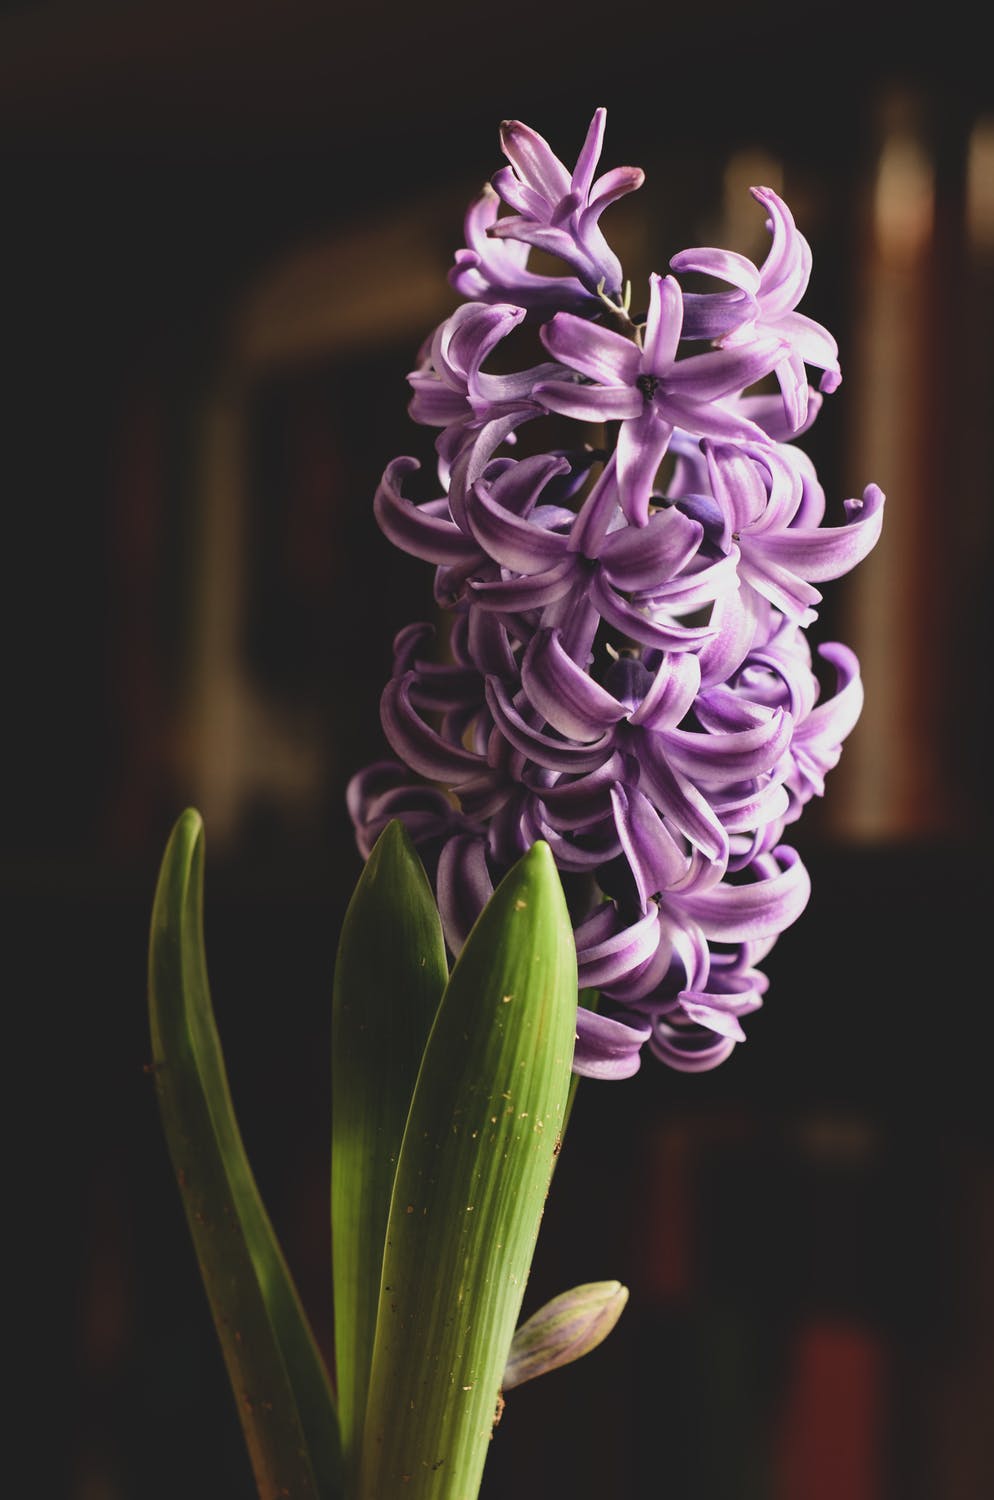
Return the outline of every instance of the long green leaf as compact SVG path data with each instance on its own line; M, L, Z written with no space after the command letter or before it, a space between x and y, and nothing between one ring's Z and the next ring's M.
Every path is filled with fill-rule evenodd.
M335 969L332 1038L332 1243L336 1363L340 1422L347 1474L357 1462L373 1346L383 1249L391 1195L403 1132L422 1054L448 976L444 940L437 908L425 873L403 824L393 821L381 833L360 876L343 921Z
M199 814L190 808L177 820L163 858L152 914L149 963L149 1000L155 1082L166 1139L239 1414L261 1500L334 1500L341 1495L341 1461L336 1413L327 1372L249 1166L234 1113L210 998L203 940L204 829Z
M564 1117L575 1036L577 989L575 944L562 890L548 846L538 842L503 880L470 934L446 987L424 1055L402 1144L391 1205L364 1433L358 1500L472 1500L477 1495L500 1396L500 1385L528 1275Z

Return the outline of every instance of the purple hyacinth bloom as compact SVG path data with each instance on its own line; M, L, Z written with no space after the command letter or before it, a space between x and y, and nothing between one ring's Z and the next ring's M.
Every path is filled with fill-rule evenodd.
M402 456L388 465L373 500L376 519L393 544L435 567L434 599L451 628L413 625L399 631L381 705L382 728L393 755L353 777L347 803L364 856L391 817L406 823L435 888L447 944L455 956L502 875L537 839L547 842L563 880L574 925L580 988L598 999L579 1008L574 1071L598 1079L630 1077L645 1052L685 1072L715 1067L744 1039L743 1021L763 1002L768 983L758 965L804 909L811 887L800 855L783 837L824 784L859 716L863 691L856 656L841 642L812 647L822 585L857 567L879 538L885 497L875 484L842 504L839 524L827 524L828 504L810 459L796 444L840 379L834 339L795 309L810 277L810 249L779 197L757 188L773 240L761 270L733 252L694 249L672 257L671 269L717 276L730 290L684 294L675 275L651 275L645 320L631 317L620 264L597 225L602 208L643 179L629 167L593 179L603 142L604 112L597 110L572 174L533 129L512 121L501 130L508 165L470 209L450 283L465 299L426 341L410 379L412 420L437 432L435 498L414 502L404 491L419 462ZM512 357L524 321L533 323L550 360L526 366ZM558 254L569 274L550 276L528 269L533 247ZM820 392L808 389L805 365L823 369ZM557 445L542 452L541 431L553 428ZM755 389L772 376L780 390Z
M398 761L379 761L372 764L350 779L347 791L347 808L353 823L360 852L367 859L377 839L389 822L396 818L402 821L424 856L429 849L435 848L435 865L439 851L463 826L463 820L445 793L435 786L410 783L408 769Z
M617 910L606 904L576 930L581 983L599 987L614 1017L633 1028L649 1023L651 1050L679 1070L697 1071L720 1063L743 1038L740 1018L761 1005L767 980L750 965L772 946L778 934L801 914L811 892L807 874L795 851L782 846L750 863L751 882L734 886L719 884L706 891L665 892L635 926L622 927ZM579 1070L597 1077L596 1060L581 1056ZM711 939L723 944L722 951L712 951Z
M489 225L490 234L501 239L511 239L547 251L571 265L591 293L601 289L610 297L622 290L622 266L599 229L599 219L606 206L641 186L645 173L639 168L619 167L593 180L602 147L607 112L601 107L594 114L572 175L541 136L520 121L503 121L500 130L501 144L510 165L497 171L492 180L494 189L514 212Z
M487 183L465 217L467 247L456 252L454 266L449 276L451 286L469 301L512 303L531 313L550 313L565 308L579 313L597 309L598 298L576 277L546 275L527 269L531 245L493 233L499 217L500 195Z
M524 310L510 305L465 303L438 327L424 351L421 365L407 377L412 391L409 413L416 422L444 429L437 443L443 476L447 478L459 455L474 446L483 430L498 423L500 439L522 422L543 412L534 395L535 386L559 371L559 365L549 363L511 374L491 374L482 369L485 361L524 318Z
M486 610L518 612L540 602L546 607L545 624L561 626L569 653L578 659L588 652L597 627L606 621L624 636L650 647L687 650L703 644L715 633L710 625L684 625L680 616L710 604L736 585L733 558L700 556L703 526L674 509L655 513L637 530L626 524L621 509L614 454L604 466L578 514L548 507L532 510L513 499L522 471L505 470L496 481L480 480L465 501L465 521L475 541L503 570L500 579L470 578L473 602Z
M650 276L650 301L641 345L610 328L595 326L568 313L558 313L541 332L546 347L556 359L585 378L586 384L545 378L535 387L535 395L549 410L586 422L621 421L617 446L617 469L622 509L635 525L645 525L657 472L676 426L693 435L738 441L763 440L764 434L752 421L720 403L723 398L740 393L770 373L787 351L782 340L761 335L735 346L677 360L683 315L683 296L676 279Z
M823 526L824 496L813 515L812 492L792 450L785 447L717 444L705 439L700 444L713 506L702 496L684 496L678 502L683 510L706 526L711 522L722 550L737 547L740 584L754 589L792 619L811 621L808 612L823 598L813 583L837 579L857 565L877 543L882 525L884 497L878 485L867 486L862 498L844 501L844 525L835 528Z
M776 367L787 421L792 431L799 431L805 423L810 392L804 365L810 364L822 370L820 388L823 393L835 391L842 380L836 341L822 325L795 310L807 287L812 263L810 245L798 230L788 207L771 188L752 187L752 195L767 211L771 246L760 270L745 257L734 252L703 248L683 251L669 260L673 271L704 273L729 282L754 302L754 313L743 321L733 303L712 302L711 317L704 321L704 308L710 299L705 295L697 297L694 307L700 321L694 331L699 337L704 333L725 349L751 340L762 330L782 338L786 351Z

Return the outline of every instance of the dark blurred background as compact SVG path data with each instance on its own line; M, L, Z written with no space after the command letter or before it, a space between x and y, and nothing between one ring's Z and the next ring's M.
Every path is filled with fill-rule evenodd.
M0 461L7 532L3 900L9 991L8 1242L26 1265L7 1293L30 1327L14 1364L29 1413L45 1413L46 1436L30 1445L31 1492L80 1500L248 1500L253 1484L159 1128L148 1063L144 951L157 863L175 815L192 802L207 820L207 943L216 1007L247 1147L324 1348L330 1348L327 1205L329 995L339 922L359 867L342 801L349 775L382 751L376 707L397 628L432 614L430 569L391 550L375 528L370 499L389 458L431 452L406 415L406 377L423 336L456 304L445 280L469 200L499 164L498 121L524 118L572 162L595 106L609 108L604 165L641 164L647 185L607 214L606 231L636 281L688 244L720 243L760 258L766 241L749 183L781 190L815 252L806 310L838 335L845 381L805 440L834 507L875 479L889 494L883 541L857 573L828 587L815 638L847 640L861 654L868 702L826 796L794 831L815 885L811 906L766 962L772 988L744 1046L715 1074L682 1078L650 1062L628 1084L583 1086L544 1222L525 1311L569 1284L617 1275L632 1291L620 1328L589 1360L512 1395L489 1458L483 1498L680 1496L680 1500L983 1500L994 1492L994 1187L985 980L990 908L987 589L994 480L990 343L994 325L994 97L987 44L958 0L911 20L905 7L713 3L706 8L359 4L25 0L0 7L4 422Z

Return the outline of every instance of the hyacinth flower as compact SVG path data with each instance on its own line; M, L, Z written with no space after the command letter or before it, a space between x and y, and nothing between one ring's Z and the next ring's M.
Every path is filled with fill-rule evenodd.
M806 424L810 395L805 365L821 369L820 392L836 391L842 380L836 341L822 325L795 310L808 285L812 263L810 245L797 229L789 208L771 188L755 186L751 190L754 199L766 209L771 245L761 269L741 254L706 248L681 251L669 261L672 271L703 273L728 282L753 299L756 312L744 322L734 304L725 309L712 295L698 294L694 300L694 331L725 349L752 339L760 329L782 338L786 349L775 368L782 395L786 420L791 431L797 432Z
M645 173L639 168L617 167L595 180L594 175L601 155L607 114L602 107L594 113L574 171L570 173L542 136L520 121L504 121L500 128L501 145L509 165L497 172L467 216L467 249L458 252L450 281L460 293L474 300L515 300L523 308L557 309L574 304L596 307L597 295L618 296L622 290L622 266L598 227L601 214L612 203L642 185ZM576 273L574 278L541 276L527 270L528 249L537 247L556 256ZM500 201L512 208L513 214L499 216L496 210Z
M638 1072L644 1057L685 1073L709 1070L731 1058L770 988L761 964L808 904L812 883L788 832L825 785L863 706L858 659L842 642L812 643L824 586L858 565L880 537L885 497L874 483L833 510L799 440L842 379L833 337L799 310L812 256L785 203L765 186L752 189L767 214L772 245L761 269L733 250L683 250L647 282L643 315L600 224L605 209L644 182L638 167L598 173L607 115L596 109L572 172L532 127L505 120L499 138L506 160L470 207L449 279L461 302L425 339L408 378L411 422L434 433L432 499L408 493L423 461L404 454L388 462L371 505L386 539L433 569L434 617L399 630L379 708L387 755L353 775L345 798L363 865L338 938L333 974L330 1174L334 1361L329 1372L252 1173L238 1127L211 1005L202 928L204 829L195 809L180 816L165 852L154 904L148 964L152 1067L165 1133L261 1500L474 1500L506 1393L595 1349L615 1325L629 1294L616 1280L582 1283L520 1318L538 1230L579 1077L614 1083ZM711 276L718 289L684 291L682 274ZM516 357L527 324L530 361Z
M550 410L586 422L620 421L616 452L622 509L628 521L645 526L655 477L675 428L694 434L742 441L763 436L761 430L747 417L721 405L719 398L738 393L762 379L786 356L787 346L779 339L758 334L733 347L677 359L683 320L683 293L675 277L650 276L649 309L637 339L559 312L542 330L543 343L556 358L584 378L584 383L544 380L536 387L537 398Z
M760 184L752 193L768 215L771 249L760 269L731 248L677 251L666 275L650 275L642 316L599 226L603 208L643 180L631 167L594 179L604 141L605 113L597 110L573 173L533 129L506 121L499 136L507 160L466 216L468 248L457 252L450 282L466 299L427 341L411 380L411 419L437 429L438 498L414 505L402 492L415 459L390 464L374 501L377 518L393 544L436 566L434 601L451 616L449 665L442 672L426 636L402 635L382 702L383 732L396 758L355 779L349 804L361 849L382 820L382 784L426 854L451 952L456 952L502 873L536 838L547 842L570 891L581 986L596 995L596 1012L580 1005L575 1071L604 1078L629 1076L646 1047L672 1066L696 1069L724 1059L744 1036L739 1019L766 989L754 963L803 910L809 887L801 859L782 837L837 760L862 702L857 661L842 644L808 645L825 584L854 568L878 540L885 497L874 484L840 506L836 524L808 456L795 444L841 379L835 339L797 308L811 275L811 251L782 198ZM530 320L552 362L509 371L505 338ZM564 272L532 281L527 258L533 248L559 256ZM712 292L684 291L679 277L691 272L722 283ZM557 419L555 446L540 450L545 415ZM499 374L487 371L498 345L504 349ZM820 372L819 391L808 386L807 366Z

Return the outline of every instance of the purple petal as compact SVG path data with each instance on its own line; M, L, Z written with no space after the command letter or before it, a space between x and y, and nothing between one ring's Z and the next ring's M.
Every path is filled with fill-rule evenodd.
M748 546L743 549L740 570L742 584L748 584L789 618L805 625L811 623L814 617L811 612L822 598L820 592L789 569L779 566L770 554L773 549L767 546L765 538L751 539Z
M396 677L415 669L424 650L433 648L437 633L435 626L426 622L416 622L403 627L396 633L392 645L392 675Z
M809 391L806 417L802 427L794 428L786 418L782 395L754 394L743 396L736 403L737 409L745 416L751 418L764 435L777 442L787 442L797 438L810 429L822 405L822 397L817 391Z
M676 363L666 376L667 395L678 394L696 401L712 401L745 389L770 373L790 347L776 336L761 336L746 343L690 356Z
M497 220L490 232L494 238L512 238L561 259L579 271L585 268L585 257L579 253L574 234L549 222L553 212L548 206L533 199L534 212L515 216L506 216ZM571 205L562 202L562 207L568 210ZM524 190L522 197L529 196L528 190Z
M464 659L482 674L506 678L514 677L517 673L517 665L504 623L494 614L480 610L470 610L465 617L465 650ZM459 632L453 629L453 644L458 645Z
M568 537L523 519L494 501L494 486L479 480L467 500L466 516L474 537L487 555L504 567L526 574L539 573L567 557Z
M546 309L550 312L565 308L578 312L595 300L576 278L536 274L527 269L528 247L520 242L495 236L489 232L497 220L500 207L499 196L490 184L486 184L469 208L463 224L468 248L457 250L448 278L452 288L469 301L508 302L530 309Z
M571 183L566 169L544 138L528 126L517 120L505 120L500 127L500 141L502 149L521 181L542 195L548 205L554 205L570 191Z
M606 120L606 110L600 106L595 111L590 123L585 140L572 175L571 188L578 201L582 203L586 201L589 195L595 170L601 154Z
M678 883L685 872L687 863L686 857L650 801L638 788L616 785L610 793L618 835L634 879L642 911L648 910L652 897Z
M659 939L656 950L646 962L628 976L605 989L612 1000L641 1012L643 1003L651 1015L654 1005L654 997L665 983L670 993L676 975L682 973L687 984L703 984L707 979L710 957L707 941L700 929L681 912L676 916L666 903L668 898L664 897L659 909Z
M582 742L602 740L605 730L625 716L624 706L580 668L564 651L557 632L544 629L537 632L524 655L521 668L522 684L531 702L552 727L568 738Z
M747 410L745 400L724 405L716 401L692 399L680 393L673 392L665 396L665 408L668 418L676 425L693 435L739 442L762 442L768 434L745 414ZM777 404L782 410L782 398L776 397Z
M673 256L669 263L672 270L681 273L698 273L711 276L724 281L754 296L759 291L761 278L758 270L750 260L739 253L715 248L694 248L685 250Z
M519 517L530 516L536 508L542 491L553 478L571 473L571 464L563 455L541 453L518 460L503 459L499 471L497 461L488 466L481 479L489 488L495 504ZM565 511L563 517L572 518L572 512Z
M382 761L374 763L352 777L346 788L347 809L355 831L357 845L363 858L368 858L376 839L390 820L400 819L416 843L448 833L458 824L461 816L444 792L432 786L411 783L409 769L398 762Z
M541 221L548 214L550 207L549 201L542 191L526 183L509 166L498 169L491 178L491 184L504 203L516 211L514 217L517 223L524 226ZM493 228L495 233L508 224L508 219L504 218L497 221Z
M740 666L756 639L759 618L757 598L749 591L742 589L719 595L712 611L710 623L713 635L696 653L700 665L702 689L727 681Z
M761 870L764 878L742 885L722 884L707 892L687 894L681 899L689 914L697 921L708 938L717 941L737 942L779 934L794 922L804 910L810 895L810 879L796 851L781 844L767 860Z
M786 789L780 781L771 780L765 784L736 795L727 796L720 794L713 796L712 805L722 825L730 835L749 832L759 827L765 828L783 818L789 810L789 799Z
M471 579L469 585L473 599L481 608L502 611L526 611L538 608L559 598L570 589L575 569L575 559L571 556L567 556L547 570L512 579L497 581L483 581Z
M606 572L612 583L624 591L650 591L682 570L696 553L703 535L703 527L674 508L669 508L649 515L645 525L621 528L607 535L601 549L601 557Z
M442 380L456 390L464 390L468 381L474 376L488 355L524 317L524 310L509 304L466 303L461 305L437 330L432 343L432 363Z
M754 297L743 291L723 293L691 293L685 291L683 296L684 318L682 336L683 340L718 340L755 321L760 309Z
M717 1037L711 1032L694 1028L689 1032L673 1024L664 1017L656 1019L648 1047L658 1059L676 1071L689 1072L709 1071L727 1059L735 1048L736 1042L730 1038Z
M638 1071L640 1064L640 1050L651 1034L651 1025L632 1026L591 1011L584 1007L577 1007L577 1037L573 1061L573 1072L581 1076L604 1080L618 1080L632 1076Z
M668 759L674 767L693 780L698 786L720 788L732 783L767 773L789 746L794 727L792 717L781 709L776 709L762 722L742 731L719 734L703 734L677 729L667 731L666 742Z
M661 277L654 272L650 277L650 300L643 337L644 345L642 368L644 372L669 380L677 353L683 321L683 301L681 289L674 276Z
M499 375L481 371L476 373L470 384L470 398L478 418L487 414L490 407L514 404L523 402L531 404L535 387L543 381L561 374L561 366L557 363L548 361L521 371Z
M593 643L600 625L600 615L589 593L587 575L581 571L573 579L570 589L557 600L544 607L543 619L549 628L557 629L560 633L564 649L573 660L582 662L590 660Z
M622 197L641 187L645 179L645 172L640 168L624 166L612 169L601 176L593 186L593 190L589 195L589 206L581 212L578 222L579 233L582 238L590 222L598 218L605 208Z
M400 484L404 475L420 468L418 461L412 458L398 458L389 465L374 496L374 515L385 536L402 550L422 559L437 564L470 566L484 559L480 549L471 537L466 536L447 515L447 501L416 505L401 494Z
M542 342L553 357L594 381L609 386L634 386L640 370L640 354L634 343L619 333L566 312L556 314L541 330Z
M606 734L592 744L579 747L543 734L527 723L513 703L503 684L496 679L488 678L486 684L486 700L498 729L508 743L537 764L551 770L571 772L582 772L596 769L603 761L610 750L611 736Z
M697 656L686 652L667 652L656 670L650 687L638 707L630 716L630 724L658 732L675 728L691 709L700 687L700 665Z
M725 522L723 542L726 546L732 534L744 530L763 517L767 509L769 496L758 465L748 451L734 445L716 444L706 438L700 445L706 459L711 491L721 510Z
M693 845L712 863L723 867L727 862L729 850L728 836L703 794L686 775L682 774L669 763L663 746L649 731L640 740L640 782L651 794L654 804ZM672 889L685 872L686 860L679 870L672 867L665 884L655 886L657 890Z
M460 833L446 843L439 857L437 879L438 906L446 941L452 953L458 954L494 889L487 866L485 841L480 835Z
M620 513L616 477L616 457L612 451L578 513L570 533L570 549L592 559L600 554L613 524L620 519Z
M664 650L684 651L698 648L708 641L713 633L710 626L690 627L658 622L652 619L642 610L622 599L599 574L594 574L590 584L590 595L604 620L634 640L648 646Z
M408 413L415 422L428 426L446 427L466 416L470 411L465 391L456 391L443 384L435 371L415 371L407 377L413 393L408 406Z
M801 672L789 670L771 651L767 653L752 651L733 685L721 685L710 688L699 695L696 705L696 716L701 726L710 733L719 736L770 726L773 709L785 707L795 720L807 713L813 705L811 690L814 680L807 662Z
M598 423L637 417L643 409L643 399L635 387L584 385L564 381L548 380L536 385L532 393L535 401L548 410L578 420Z
M579 988L604 988L628 975L651 957L657 947L659 932L659 911L654 905L633 924L624 924L612 903L605 903L611 929L605 933L604 913L598 912L575 929Z
M469 528L465 512L465 497L476 481L482 477L497 450L503 442L513 443L516 437L515 429L538 414L537 408L532 407L506 412L482 424L452 462L449 489L449 502L452 515L457 525L469 535Z
M805 424L810 393L804 361L787 344L788 354L776 364L775 373L781 390L787 422L793 433L802 430Z
M627 519L635 526L644 527L649 519L649 509L658 468L667 450L673 425L665 419L655 402L644 405L634 419L623 423L618 435L616 450L617 476L620 504Z
M838 345L833 336L820 324L803 314L793 311L782 315L776 322L776 331L784 338L788 340L793 351L801 360L823 371L822 390L836 389L841 380L838 357ZM825 378L837 377L832 385L826 386Z
M839 643L828 643L819 648L819 656L832 665L836 672L836 689L833 695L819 702L797 727L792 748L804 747L811 755L815 744L839 746L850 733L858 721L863 706L863 693L858 660L850 649Z
M733 544L727 554L702 564L699 556L687 570L633 595L633 602L647 605L651 610L664 615L674 612L682 614L711 606L727 595L738 592L740 554L739 547Z
M385 688L381 697L381 720L386 738L397 755L412 768L429 779L456 785L484 769L482 758L458 745L450 744L424 722L412 707L410 694L415 673L408 673L401 677L392 679Z
M736 1015L713 1002L706 992L682 991L679 997L680 1007L690 1020L717 1035L738 1042L745 1041L745 1034Z
M756 542L763 554L807 581L824 581L838 578L856 566L874 547L881 533L885 496L877 485L871 484L865 490L861 501L847 501L848 523L839 528L789 528L774 535L765 535Z
M549 825L543 825L543 836L549 844L557 864L561 870L578 872L592 875L608 861L617 857L621 850L613 829L601 824L593 833L588 829L583 830L583 844L575 843L570 836L562 836Z
M586 830L595 824L611 816L610 791L626 773L626 760L615 750L595 770L571 779L561 779L553 786L542 789L542 795L552 826L564 830Z
M795 307L807 288L811 265L811 252L806 240L797 229L792 215L783 200L770 188L758 186L750 189L752 196L767 210L768 226L772 236L770 248L761 270L761 298L764 318L775 318Z

